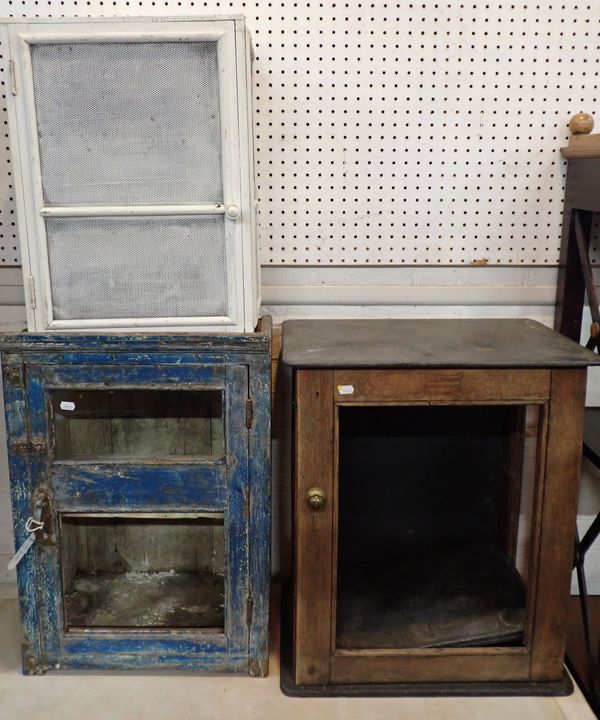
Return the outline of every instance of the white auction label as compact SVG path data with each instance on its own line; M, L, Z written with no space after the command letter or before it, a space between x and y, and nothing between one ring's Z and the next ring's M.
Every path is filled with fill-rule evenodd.
M63 410L70 411L74 411L75 409L75 403L71 401L61 401L60 404L60 409Z
M354 389L353 385L337 385L337 390L340 395L350 395L354 393Z

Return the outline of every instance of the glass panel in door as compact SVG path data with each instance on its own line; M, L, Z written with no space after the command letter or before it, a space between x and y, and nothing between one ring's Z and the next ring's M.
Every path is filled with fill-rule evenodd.
M59 460L93 460L101 461L112 458L131 459L206 456L223 457L225 452L222 390L127 389L101 390L64 390L51 391L54 444L54 459Z
M523 460L525 416L531 425L530 437L535 437L536 411L519 406L339 407L339 502L336 645L340 649L411 648L524 645L527 596L528 501L521 502L521 483L523 467L528 471L528 498L535 471L535 447L525 446L526 464Z

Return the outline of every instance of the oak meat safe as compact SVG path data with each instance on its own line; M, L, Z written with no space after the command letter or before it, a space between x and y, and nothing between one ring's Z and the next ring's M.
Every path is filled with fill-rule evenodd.
M559 694L569 690L563 664L582 443L586 366L600 363L598 356L532 320L301 320L284 322L282 360L294 370L294 544L293 601L284 633L282 688L290 694Z
M24 633L23 668L27 674L53 669L123 669L162 668L266 674L268 665L268 634L270 515L270 319L262 318L263 332L237 335L6 335L0 338L13 515L17 548L33 533L36 540L17 565L19 600Z

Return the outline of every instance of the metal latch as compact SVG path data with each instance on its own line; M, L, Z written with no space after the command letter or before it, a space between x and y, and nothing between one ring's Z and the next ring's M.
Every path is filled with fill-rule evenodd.
M35 492L33 497L34 507L34 515L38 517L43 524L43 526L37 535L37 542L41 545L56 545L56 536L54 524L54 516L52 498L50 492L47 488L39 487Z
M51 502L48 491L44 488L38 488L34 494L33 499L33 515L28 517L24 525L27 535L25 540L23 541L9 561L7 567L10 570L15 569L36 542L39 545L52 545L56 544L56 537L53 528L53 514Z

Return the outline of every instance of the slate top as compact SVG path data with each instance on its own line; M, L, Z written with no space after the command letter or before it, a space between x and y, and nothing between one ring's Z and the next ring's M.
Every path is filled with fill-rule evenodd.
M362 319L358 320L290 320L283 323L282 361L289 366L304 368L350 368L387 367L410 368L526 368L583 367L600 364L600 356L594 353L536 321L525 319Z

